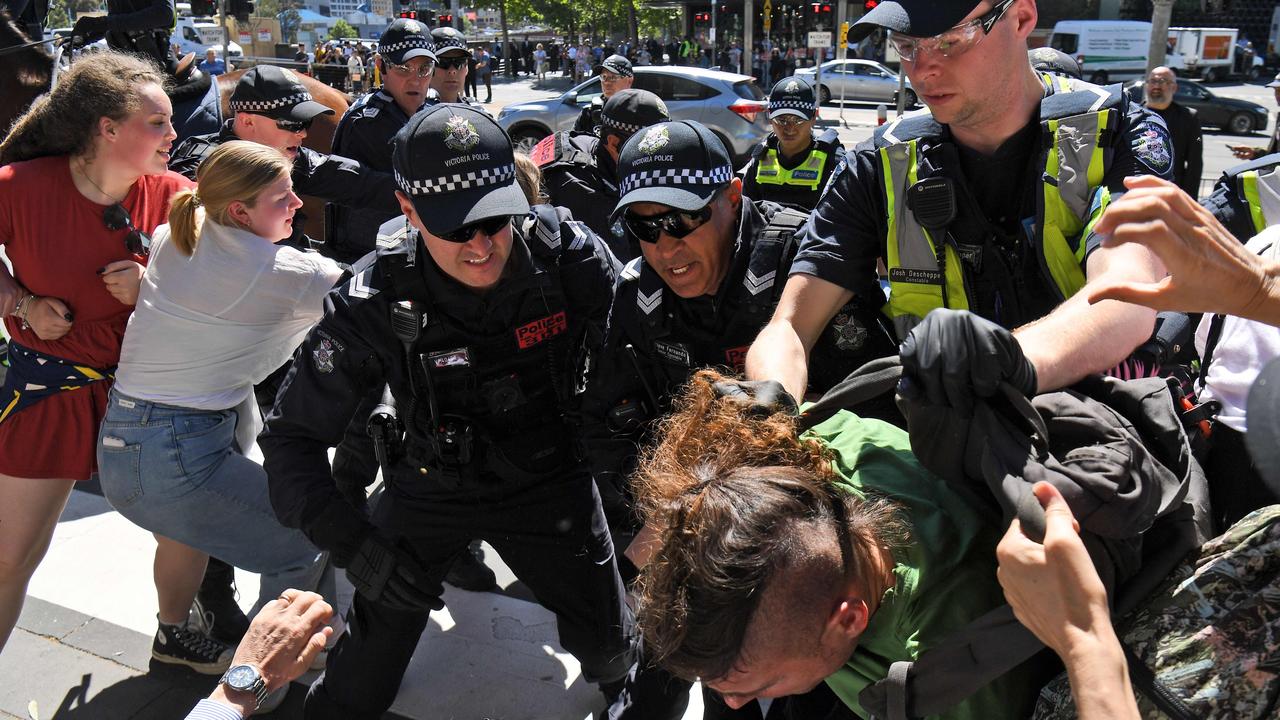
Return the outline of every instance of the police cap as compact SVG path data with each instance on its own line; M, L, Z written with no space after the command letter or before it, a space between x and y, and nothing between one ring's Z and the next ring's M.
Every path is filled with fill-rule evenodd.
M434 235L444 235L472 223L492 217L523 215L530 209L525 196L517 183L513 149L509 137L488 114L465 105L441 104L417 112L395 136L392 161L396 183L410 197L424 226Z
M321 114L334 114L334 110L314 100L298 76L290 70L270 65L258 65L245 72L238 81L229 100L230 109L234 112L246 112L263 115L273 119L306 122Z
M599 70L606 70L619 76L624 77L634 77L634 72L632 64L626 57L618 54L614 54L605 59L598 67Z
M607 130L629 136L648 126L670 120L670 114L664 102L655 94L649 91L638 89L626 89L612 95L603 106L601 114L601 124Z
M390 63L400 65L415 57L426 57L435 60L435 49L426 27L414 19L399 18L394 20L383 33L378 42L378 53Z
M814 88L809 81L797 76L790 76L782 79L775 84L769 96L768 117L773 119L783 115L795 115L807 120L812 119L817 115L818 107Z
M447 53L461 53L465 54L469 52L463 34L451 26L442 26L431 31L431 35L436 47L437 55L442 56Z
M705 206L716 192L733 178L732 158L724 145L714 133L696 121L676 121L657 124L635 134L625 144L619 157L620 199L613 213L614 220L632 203L651 202L682 210L693 211Z
M941 33L958 24L980 4L981 0L883 0L849 28L848 37L849 42L858 42L879 28L884 28L894 32L915 37L930 37Z

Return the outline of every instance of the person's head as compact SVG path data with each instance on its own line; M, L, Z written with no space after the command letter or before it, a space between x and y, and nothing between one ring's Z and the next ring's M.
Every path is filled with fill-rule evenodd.
M1172 102L1177 89L1177 81L1176 76L1170 68L1163 66L1157 66L1147 74L1144 84L1144 90L1147 106L1154 109L1161 110L1167 108Z
M197 171L197 189L181 191L173 199L169 215L172 242L183 255L192 256L199 241L201 223L196 210L204 209L204 219L222 225L240 228L272 242L284 240L292 234L292 223L295 212L303 204L291 189L291 160L274 147L245 141L231 141L221 145L202 162Z
M1268 87L1273 89L1276 102L1280 106L1280 74L1279 72L1267 86Z
M530 206L516 178L515 155L508 136L489 115L462 104L439 104L415 114L395 137L392 161L399 190L396 196L409 223L421 233L428 254L443 273L472 291L483 292L494 288L501 278L512 247L512 217L527 215Z
M438 67L431 81L431 87L439 94L441 101L451 103L458 102L463 93L468 69L468 52L464 35L454 28L446 26L433 30L431 34L436 47Z
M620 155L618 171L621 196L612 217L621 218L628 235L636 241L646 262L672 291L684 299L716 294L728 271L738 230L742 199L741 180L734 177L731 157L720 139L706 127L694 121L662 122L635 134L626 142Z
M82 55L62 74L53 90L37 98L15 122L0 146L0 164L55 155L73 155L86 162L105 163L117 174L134 178L166 172L171 147L176 137L171 123L172 107L164 89L165 77L158 68L137 56L111 51Z
M603 96L607 99L615 93L631 88L634 81L634 72L631 62L623 56L614 54L610 56L603 61L599 67L602 91Z
M517 181L529 204L533 205L546 203L548 199L542 188L542 175L540 167L525 153L515 152L514 157Z
M772 131L778 140L778 148L781 154L788 157L801 153L809 147L817 117L818 106L814 87L803 78L793 76L784 78L774 85L769 97L768 115Z
M205 58L206 62L212 64L216 59L216 52L213 48L206 49Z
M544 48L543 44L542 43L538 43L537 42L535 50L543 50Z
M620 91L609 98L603 106L601 116L600 142L615 164L618 162L622 147L630 137L646 127L670 120L669 112L664 102L652 92L632 88Z
M436 50L427 27L412 19L399 18L392 21L379 39L377 61L381 67L383 88L406 115L411 115L421 108L426 99L436 61Z
M334 110L314 100L298 76L290 70L270 65L259 65L247 71L238 81L232 93L229 104L235 114L233 128L235 135L240 139L258 143L277 149L291 159L296 158L310 126L316 117L322 114L333 114Z
M894 32L891 39L902 58L902 66L919 98L927 105L938 122L977 133L999 126L1011 107L1018 107L1025 74L1030 76L1026 40L1035 27L1038 16L1035 0L885 0L855 23L849 32L849 40L856 43L881 26Z
M298 43L297 46L297 50L300 52L304 52L306 51L306 47L305 43Z
M696 373L663 423L655 446L644 454L635 475L636 498L648 525L656 528L661 547L640 574L637 619L643 638L655 661L680 678L696 679L723 695L729 705L737 708L754 698L801 694L811 689L849 660L890 578L892 552L906 542L906 530L898 508L885 500L862 499L839 488L830 452L820 441L798 437L794 416L782 412L763 417L738 400L719 396L713 386L727 378L705 369Z

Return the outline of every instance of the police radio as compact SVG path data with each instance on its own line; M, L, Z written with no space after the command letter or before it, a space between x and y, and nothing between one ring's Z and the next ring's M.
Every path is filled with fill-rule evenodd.
M919 180L906 190L906 205L920 225L929 232L934 246L938 272L940 277L943 307L949 307L949 301L946 280L946 244L947 228L955 219L957 211L953 181L949 177L936 176Z

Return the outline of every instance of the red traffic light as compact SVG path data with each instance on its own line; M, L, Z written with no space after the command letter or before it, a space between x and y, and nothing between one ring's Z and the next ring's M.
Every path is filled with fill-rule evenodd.
M443 14L438 16L438 21L441 23L452 23L452 14Z
M879 0L864 0L864 13L872 10L879 5Z
M408 19L416 19L417 15L416 11L401 11L399 14L399 18Z
M822 7L821 11L824 13L829 13L833 10L832 9L831 5L825 3Z

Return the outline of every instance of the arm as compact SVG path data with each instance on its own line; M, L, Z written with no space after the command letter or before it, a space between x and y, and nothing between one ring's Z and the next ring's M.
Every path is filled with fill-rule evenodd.
M1078 526L1065 500L1051 484L1041 482L1034 487L1035 494L1045 508L1046 530L1043 545L1023 535L1019 522L1015 519L997 548L998 579L1017 619L1063 659L1081 720L1137 720L1139 716L1122 649L1112 626L1106 590L1078 534Z
M377 171L355 160L337 155L323 155L307 148L301 148L302 152L294 164L292 176L295 188L298 192L355 208L379 210L398 214L400 210L395 195L396 187L393 176L389 173Z
M795 399L804 397L808 376L808 355L814 344L837 310L854 297L852 292L833 283L805 274L795 274L788 279L773 316L751 345L746 358L746 376L752 380L776 379Z

